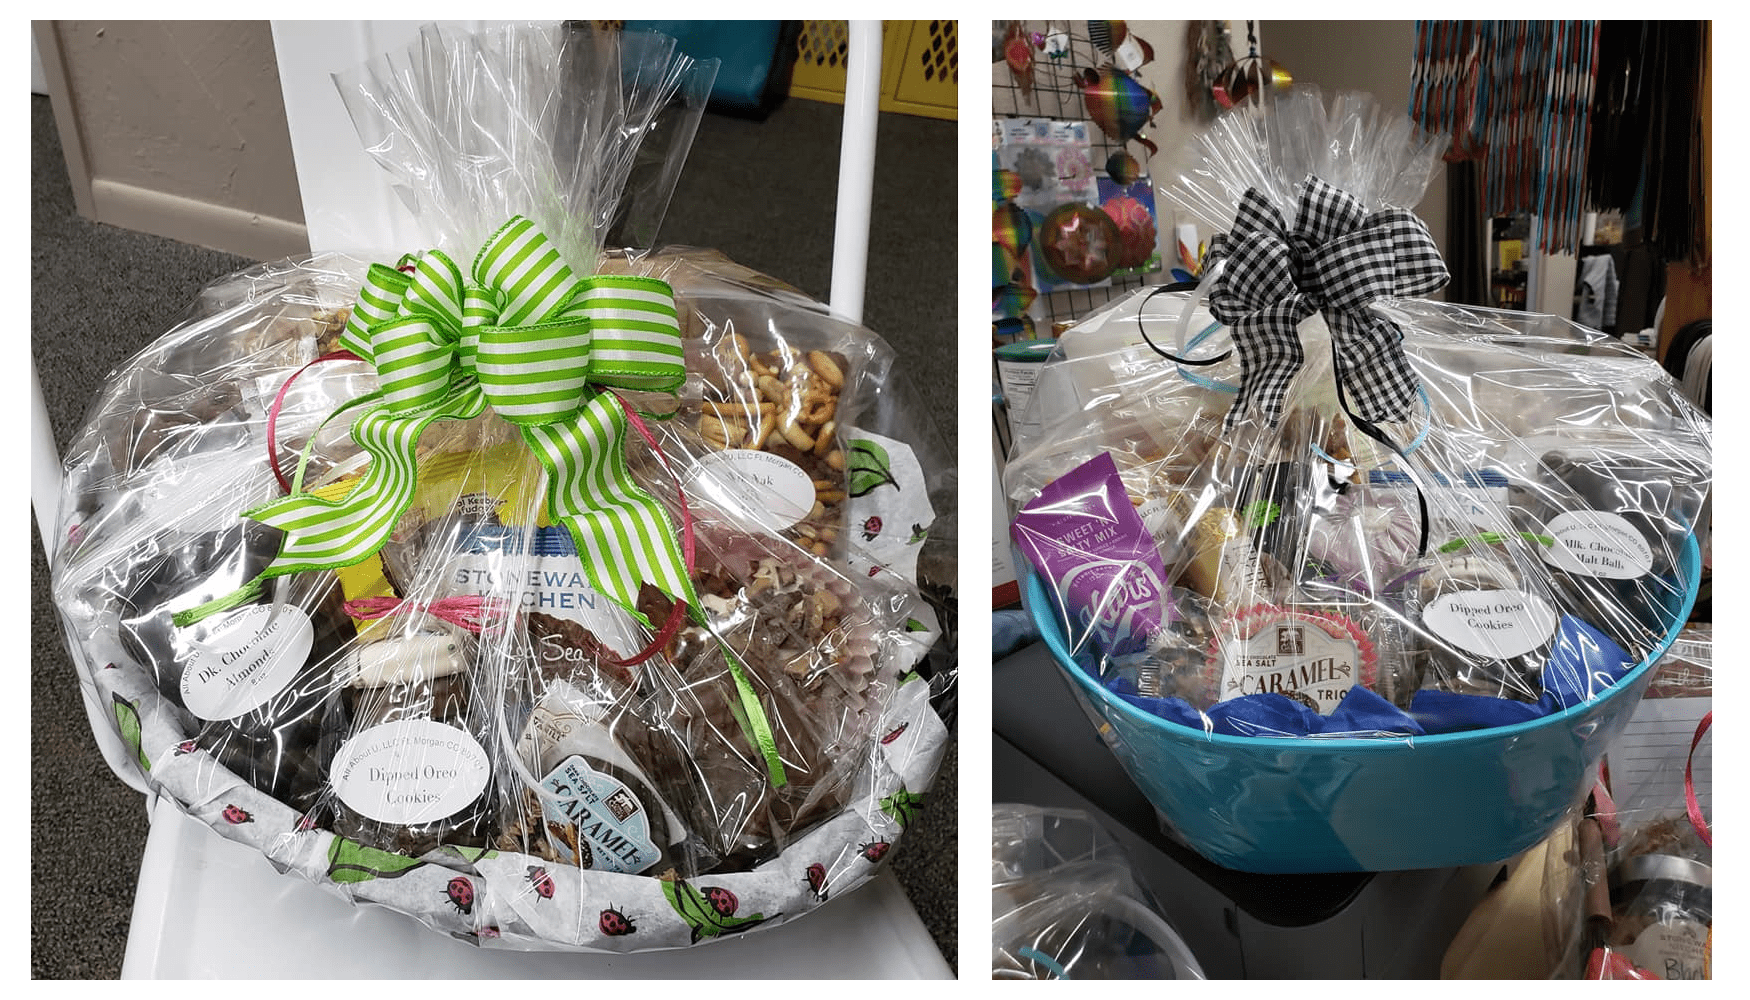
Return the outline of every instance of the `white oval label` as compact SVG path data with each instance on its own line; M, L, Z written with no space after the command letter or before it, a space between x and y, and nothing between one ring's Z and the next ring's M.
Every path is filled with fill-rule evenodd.
M331 768L331 786L346 805L370 819L400 825L416 825L437 821L455 814L478 798L488 784L489 768L486 754L472 736L456 727L428 719L411 719L377 725L349 738L336 753Z
M238 610L217 623L203 640L198 642L180 681L183 702L191 713L207 722L233 719L259 707L286 688L306 662L313 645L313 627L308 615L291 605L261 605Z
M1543 646L1554 633L1558 624L1558 616L1553 608L1539 596L1515 590L1478 590L1447 594L1432 601L1423 613L1423 621L1434 633L1461 649L1499 659L1523 655Z
M1544 547L1542 553L1544 560L1554 567L1572 573L1619 580L1635 579L1650 573L1653 562L1652 551L1644 536L1620 515L1603 511L1584 510L1562 513L1546 523L1546 533L1555 539L1556 545Z
M732 449L702 455L688 474L685 488L715 506L747 529L779 531L791 527L812 512L816 499L814 485L808 474L794 463L777 455L750 449Z

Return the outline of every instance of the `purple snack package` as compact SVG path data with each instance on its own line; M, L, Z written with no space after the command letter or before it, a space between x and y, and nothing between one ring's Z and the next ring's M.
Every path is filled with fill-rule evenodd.
M1014 519L1010 534L1017 547L1043 577L1078 650L1087 643L1101 660L1147 649L1151 639L1170 624L1171 604L1164 598L1167 590L1165 569L1156 544L1128 496L1110 454L1103 453L1047 485Z

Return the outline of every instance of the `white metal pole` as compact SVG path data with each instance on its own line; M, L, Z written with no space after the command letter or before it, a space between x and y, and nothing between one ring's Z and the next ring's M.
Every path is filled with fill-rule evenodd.
M31 480L32 502L46 559L52 564L54 553L53 540L58 529L58 509L62 475L57 448L49 421L34 357L31 366L32 437L31 442Z
M834 313L854 322L861 322L864 303L882 59L882 21L848 21L847 73L831 278L830 307Z

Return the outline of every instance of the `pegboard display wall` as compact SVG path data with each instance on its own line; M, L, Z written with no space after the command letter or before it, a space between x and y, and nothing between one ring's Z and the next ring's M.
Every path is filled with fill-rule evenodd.
M1020 117L1089 122L1079 79L1083 68L1097 68L1112 60L1089 39L1087 21L1021 21L1023 32L1065 32L1068 36L1067 52L1057 60L1035 50L1030 87L1013 73L1007 63L1000 60L992 65L992 114L997 118ZM1170 282L1171 276L1164 270L1147 276L1116 276L1107 287L1063 290L1040 296L1031 312L1038 321L1038 336L1051 336L1053 324L1070 323L1146 284ZM1122 147L1089 121L1091 159L1097 168ZM1182 38L1150 38L1159 52L1166 46L1183 46ZM1161 245L1163 256L1174 246L1163 217ZM1147 152L1133 141L1131 153L1146 162Z

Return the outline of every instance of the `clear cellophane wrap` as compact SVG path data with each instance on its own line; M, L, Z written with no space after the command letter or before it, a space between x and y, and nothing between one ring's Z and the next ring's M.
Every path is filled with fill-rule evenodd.
M1357 326L1388 322L1414 380L1396 414L1357 414L1387 370L1327 319L1361 235L1309 236L1334 189L1351 202L1357 228L1394 225L1419 198L1441 147L1358 95L1339 95L1329 107L1316 89L1298 88L1265 107L1225 114L1182 153L1161 194L1180 210L1228 236L1196 291L1142 291L1069 329L1041 373L1026 423L1040 428L1017 440L1004 477L1017 554L1040 580L1079 665L1134 705L1193 728L1251 736L1372 736L1394 739L1515 724L1593 700L1669 639L1685 600L1686 559L1711 482L1711 425L1651 357L1559 317L1451 305L1412 295L1381 294L1353 309ZM1269 356L1225 347L1235 330L1213 314L1221 294L1228 319L1306 304L1287 325L1301 356L1271 413L1255 386L1269 382ZM1283 288L1259 289L1271 273L1235 216L1246 199L1280 214ZM1408 266L1399 243L1396 287L1388 266L1381 288L1403 287Z
M416 440L417 489L380 549L352 564L256 579L282 549L282 532L243 515L293 490L339 500L377 473L351 430L384 379L370 361L336 354L369 275L367 259L331 253L259 266L210 284L184 320L113 375L68 451L53 584L71 649L97 699L157 793L288 871L486 947L628 951L685 946L793 919L870 878L920 806L948 737L932 701L953 688L954 670L932 653L944 628L919 588L919 555L953 494L921 473L945 460L933 425L901 405L893 351L876 335L712 253L604 252L608 240L656 230L716 70L687 58L660 36L521 24L471 36L427 29L417 44L336 79L363 138L439 248L462 264L512 215L531 219L577 275L657 273L672 289L688 374L676 392L625 390L624 476L656 500L682 548L698 606L676 613L674 597L648 584L624 607L599 593L550 497L550 474L517 428L493 413L432 423ZM240 593L250 596L190 623L172 620ZM783 387L765 395L755 369Z

